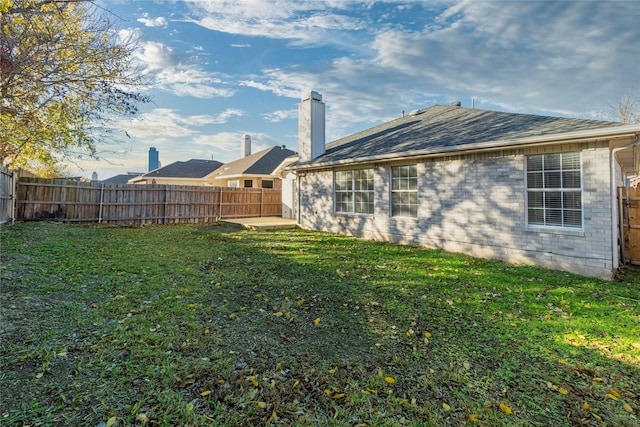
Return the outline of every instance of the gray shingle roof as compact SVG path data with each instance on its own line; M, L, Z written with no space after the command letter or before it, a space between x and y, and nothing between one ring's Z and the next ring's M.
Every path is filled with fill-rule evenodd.
M504 141L516 141L520 139L618 126L623 123L500 112L475 109L453 106L436 105L417 112L340 139L327 144L325 154L309 162L296 164L295 168L318 165L325 165L376 157L393 158L394 154L406 155L410 153L421 154L446 152L474 144Z
M187 161L178 161L165 166L142 175L145 178L165 177L176 178L201 178L205 177L223 165L220 161L211 160L192 159Z
M230 176L246 174L257 175L270 175L281 163L284 159L296 153L294 151L287 149L282 146L274 146L226 164L219 172L219 176Z
M104 180L102 182L106 184L127 184L129 180L138 176L142 175L142 173L129 173L125 174L119 174Z

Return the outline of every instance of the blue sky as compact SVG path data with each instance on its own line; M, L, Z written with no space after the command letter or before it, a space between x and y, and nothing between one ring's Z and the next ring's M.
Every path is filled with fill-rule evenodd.
M586 118L604 118L614 97L640 92L640 1L367 1L335 0L165 1L99 0L100 6L112 12L122 36L134 36L140 45L135 54L140 70L154 80L149 90L154 102L145 106L138 120L116 122L120 143L100 144L101 161L79 160L68 169L89 178L95 170L101 179L130 171L146 171L149 146L157 147L162 165L194 158L230 161L239 158L241 136L251 134L254 152L278 144L297 151L297 105L303 92L312 89L322 94L327 107L327 142L433 104L448 104L457 99L469 107L474 98L476 108Z

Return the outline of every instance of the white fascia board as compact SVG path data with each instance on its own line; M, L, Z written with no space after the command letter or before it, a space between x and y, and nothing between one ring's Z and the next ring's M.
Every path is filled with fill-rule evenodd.
M232 175L221 175L216 177L215 179L226 179L249 178L272 178L272 175L266 174L234 174Z

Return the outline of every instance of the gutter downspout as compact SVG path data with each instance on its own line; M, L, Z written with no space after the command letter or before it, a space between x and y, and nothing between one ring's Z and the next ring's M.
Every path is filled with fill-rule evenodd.
M296 209L296 219L298 227L302 226L301 225L301 178L305 177L307 173L293 170L292 169L292 173L296 176L297 198L296 196L297 202L295 207Z
M612 230L612 265L613 269L617 269L619 266L619 260L618 247L620 244L624 245L624 241L619 242L619 238L614 238L614 236L618 236L619 229L618 224L619 216L616 212L618 206L617 199L617 188L615 180L615 170L616 154L620 151L628 149L640 144L640 137L636 135L636 140L623 147L614 148L611 152L610 170L611 190L611 195L612 199L611 206L611 216L612 220L611 224Z

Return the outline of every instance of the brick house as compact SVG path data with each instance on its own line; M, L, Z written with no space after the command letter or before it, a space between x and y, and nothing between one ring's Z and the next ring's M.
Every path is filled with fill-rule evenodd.
M619 227L616 191L627 179L640 173L640 125L624 125L620 123L489 111L460 107L459 103L447 106L436 105L324 145L324 105L320 93L310 92L303 96L299 109L299 161L290 168L297 176L298 205L297 220L301 228L334 232L363 238L421 245L481 257L535 265L610 279L619 265L620 253L618 233Z

